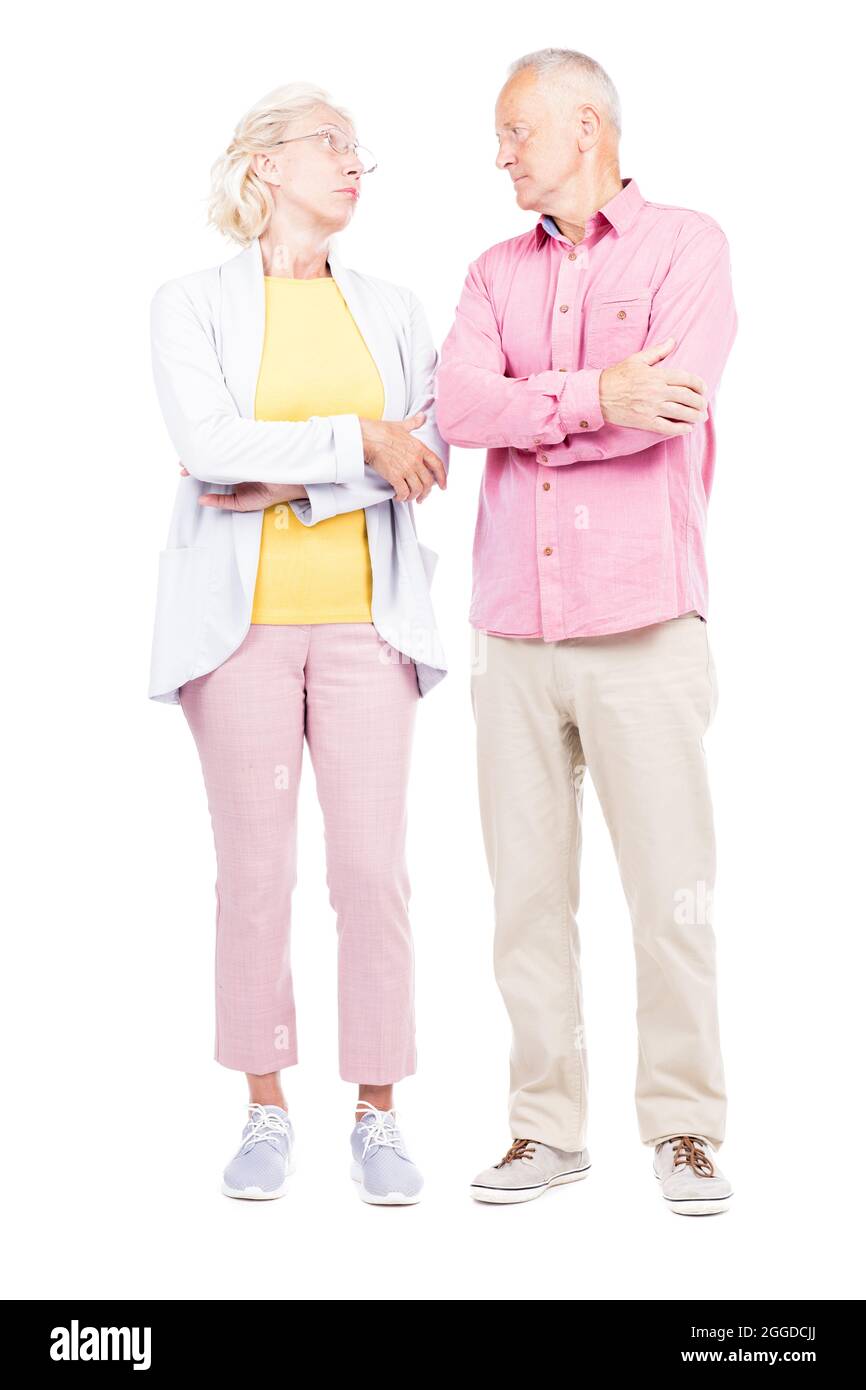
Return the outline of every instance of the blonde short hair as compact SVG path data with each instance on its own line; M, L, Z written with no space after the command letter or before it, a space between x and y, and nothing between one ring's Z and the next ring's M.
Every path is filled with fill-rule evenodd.
M330 106L354 128L354 122L348 111L334 104L326 91L312 84L293 82L277 88L260 99L241 119L235 128L233 139L211 167L211 192L208 201L208 223L242 246L247 246L265 230L273 212L273 199L269 186L257 176L253 167L253 155L270 150L276 142L284 137L287 128L299 122L322 104Z

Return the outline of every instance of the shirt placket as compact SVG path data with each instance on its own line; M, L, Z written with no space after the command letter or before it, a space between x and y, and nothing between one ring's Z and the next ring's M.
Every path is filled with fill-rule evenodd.
M539 587L542 633L545 640L557 640L565 636L562 598L561 547L558 529L557 490L559 468L548 465L543 447L539 447L536 456L536 558ZM576 359L575 338L580 279L588 263L588 250L582 246L568 250L563 246L557 277L551 328L551 368L562 373L573 370Z

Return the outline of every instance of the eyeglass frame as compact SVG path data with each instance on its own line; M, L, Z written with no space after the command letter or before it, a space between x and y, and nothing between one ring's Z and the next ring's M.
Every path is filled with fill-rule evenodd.
M359 151L364 151L371 156L373 163L369 168L365 166L361 171L362 175L373 172L378 166L378 162L372 151L355 141L349 141L347 136L336 126L327 123L315 131L302 136L292 137L273 142L274 146L312 138L324 137L333 153L344 154L351 150L360 159ZM332 133L338 134L348 142L346 150L336 150L331 142ZM361 158L362 163L366 162Z

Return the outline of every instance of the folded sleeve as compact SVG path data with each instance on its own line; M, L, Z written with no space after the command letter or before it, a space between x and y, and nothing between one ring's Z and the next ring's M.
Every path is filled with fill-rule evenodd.
M546 371L519 378L508 377L498 321L483 274L482 257L470 264L452 326L443 344L437 378L438 417L441 434L450 444L471 448L509 447L530 450L562 443L569 432L563 413L590 421L596 430L603 422L599 401L599 368L572 372Z
M307 499L294 499L289 503L298 519L305 525L311 526L336 515L361 509L387 501L394 497L394 488L371 467L365 464L363 477L351 483L310 483L306 485Z
M161 285L151 300L151 345L153 374L162 415L178 457L192 476L206 483L235 485L249 481L269 483L353 483L364 478L363 446L359 418L353 414L313 417L305 421L259 421L242 417L223 377L210 326L201 317L182 283L175 280Z
M424 411L427 417L421 427L411 433L441 458L447 472L449 464L449 447L440 434L436 423L435 378L439 359L421 302L409 289L403 289L402 294L409 321L409 345L407 395L410 404L406 416ZM290 504L299 520L308 526L338 514L380 504L395 497L394 488L367 464L361 478L350 482L307 484L307 499L296 499ZM410 505L408 501L396 505Z

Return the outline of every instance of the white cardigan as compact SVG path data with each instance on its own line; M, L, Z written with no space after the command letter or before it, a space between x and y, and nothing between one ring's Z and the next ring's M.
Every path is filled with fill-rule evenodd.
M265 284L259 239L221 265L166 281L156 290L151 303L152 364L158 399L176 455L191 475L180 479L165 549L160 553L149 698L176 704L181 684L217 667L238 647L249 629L258 564L263 512L226 512L197 504L201 492L230 491L242 481L303 483L310 499L290 504L306 526L342 512L364 508L372 569L372 619L378 633L405 660L414 660L421 697L443 678L447 669L430 600L430 585L438 556L417 539L412 502L395 502L393 488L365 464L358 416L314 417L306 421L255 421L254 403L265 328ZM399 420L422 409L428 418L415 432L448 466L448 448L436 429L433 393L438 360L421 303L410 290L344 267L332 250L327 262L376 364L384 386L383 419Z

